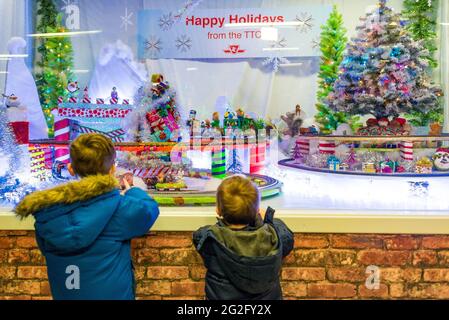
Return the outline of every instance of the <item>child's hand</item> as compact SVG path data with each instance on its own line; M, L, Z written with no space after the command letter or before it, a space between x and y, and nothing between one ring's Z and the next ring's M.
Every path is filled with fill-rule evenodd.
M123 183L122 194L126 193L130 188L131 190L131 187L128 181L126 180L128 179L123 179Z

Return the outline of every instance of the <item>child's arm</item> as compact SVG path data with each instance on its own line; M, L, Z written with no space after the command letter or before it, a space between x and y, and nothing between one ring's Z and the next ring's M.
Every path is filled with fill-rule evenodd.
M273 219L273 224L277 232L279 238L282 244L282 253L283 257L286 257L293 250L294 244L294 237L293 233L282 220L278 219Z
M121 237L124 241L136 237L141 236L147 233L154 223L159 215L159 211L158 204L144 191L138 188L131 188L125 192L122 203L123 209L122 208L123 213L118 216L119 221L118 224L122 226Z

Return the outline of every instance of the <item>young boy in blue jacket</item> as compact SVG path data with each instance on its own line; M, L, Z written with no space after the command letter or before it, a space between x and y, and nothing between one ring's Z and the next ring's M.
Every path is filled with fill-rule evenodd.
M207 270L206 277L206 299L211 300L282 300L282 292L279 279L283 256L287 256L293 248L294 239L293 234L281 220L273 218L273 212L267 212L263 218L259 211L260 196L257 188L249 179L239 176L234 176L224 180L217 190L217 213L220 221L212 226L203 227L194 233L193 238L194 245L202 257Z
M70 146L71 163L68 167L70 173L79 177L78 181L58 186L52 189L33 193L24 198L15 210L16 214L23 218L30 215L34 215L37 244L46 258L50 287L54 299L112 299L127 300L135 298L133 268L130 250L130 242L132 238L144 235L154 223L159 214L158 204L145 192L137 188L133 188L125 181L126 191L121 196L117 180L114 177L116 152L110 139L100 134L86 134L78 137Z

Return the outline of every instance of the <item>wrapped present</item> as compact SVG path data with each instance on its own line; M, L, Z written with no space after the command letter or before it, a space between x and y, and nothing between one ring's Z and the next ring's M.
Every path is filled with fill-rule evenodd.
M91 102L91 101L90 97L85 97L82 99L82 103L90 104Z
M432 173L433 164L431 160L429 159L430 158L424 157L422 158L416 162L415 169L415 173L422 174L428 174Z
M327 165L329 169L330 170L335 171L339 171L340 169L340 165L341 161L336 157L334 156L330 156L327 160Z
M392 173L396 172L398 165L398 163L390 160L385 160L387 161L382 161L380 162L378 167L380 172L383 173Z
M73 96L69 98L69 102L72 103L77 103L78 102L78 98L77 97L73 97Z
M123 99L123 100L122 104L125 105L129 105L130 104L129 99Z
M167 116L162 118L162 119L164 123L171 131L175 131L175 130L179 129L179 126L174 117L172 114L172 113L169 112Z
M59 96L57 101L58 103L59 104L64 102L64 98L61 96Z
M105 100L101 98L97 98L96 100L96 104L105 104Z
M118 104L118 98L111 98L110 100L110 104L113 105Z
M376 173L376 168L375 164L371 162L366 162L368 163L363 163L362 166L362 171L365 173Z

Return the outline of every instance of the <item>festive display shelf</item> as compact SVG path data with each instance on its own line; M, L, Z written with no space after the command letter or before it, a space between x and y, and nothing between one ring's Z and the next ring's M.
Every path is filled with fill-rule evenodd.
M200 191L159 191L153 190L149 191L152 197L162 206L172 206L195 205L212 205L216 203L216 188L210 188ZM263 184L263 186L258 186L262 199L265 199L279 195L281 192L282 183L279 181L270 177L262 175L252 175L247 175L249 178L260 180Z
M359 171L355 172L351 171L339 171L327 169L309 167L309 166L294 163L294 159L285 159L278 162L280 166L283 166L307 171L316 172L334 174L344 175L363 176L371 177L380 176L392 177L417 178L438 177L442 178L449 177L449 172L435 172L427 174L400 173L368 173Z
M420 136L362 136L341 136L321 135L317 135L309 136L305 135L298 137L299 139L310 140L336 141L341 142L391 142L391 141L395 142L408 141L406 142L435 141L449 141L449 135L430 136L426 135Z

